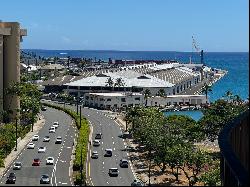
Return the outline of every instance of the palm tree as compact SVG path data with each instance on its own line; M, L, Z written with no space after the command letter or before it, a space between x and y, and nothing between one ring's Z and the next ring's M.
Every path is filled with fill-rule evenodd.
M158 94L158 96L162 97L165 96L165 90L163 89L159 89Z
M110 77L109 77L106 83L106 86L111 87L112 87L112 91L114 87L114 82L112 78Z
M151 93L149 89L146 89L143 94L144 94L144 98L146 101L145 106L147 106L147 101L148 97L152 94Z
M123 79L121 78L117 78L115 84L113 85L119 87L117 88L124 86L125 85Z
M205 93L206 97L206 103L207 105L207 100L209 99L207 99L209 91L210 92L212 92L211 86L206 83L205 83L202 89L202 93Z

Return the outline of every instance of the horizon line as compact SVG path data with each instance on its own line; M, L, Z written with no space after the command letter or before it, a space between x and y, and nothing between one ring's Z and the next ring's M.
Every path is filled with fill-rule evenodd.
M185 52L189 53L190 52L197 53L199 52L187 51L176 51L172 50L174 51L168 50L170 51L165 50L167 51L161 50L124 50L108 49L47 49L31 48L25 48L20 50L42 50L53 51L51 50L58 51L108 51L125 52ZM249 51L202 51L205 53L209 52L210 53L249 53Z

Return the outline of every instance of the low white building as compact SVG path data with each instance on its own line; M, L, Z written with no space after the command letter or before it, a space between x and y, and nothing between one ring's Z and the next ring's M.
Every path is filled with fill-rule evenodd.
M147 105L148 106L164 106L162 107L173 105L195 105L206 104L206 96L204 95L170 95L172 96L163 97L155 96L148 98ZM208 103L210 102L208 101L207 101Z
M114 92L110 93L86 93L84 96L84 105L87 106L103 109L108 109L106 110L114 109L127 108L125 107L133 106L144 105L144 97L142 94L138 93L134 93L130 92L131 93L125 92Z

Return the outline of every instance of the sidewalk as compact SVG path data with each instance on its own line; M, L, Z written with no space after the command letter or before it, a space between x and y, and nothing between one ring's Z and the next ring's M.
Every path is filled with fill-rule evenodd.
M39 120L34 124L33 128L33 132L29 131L31 132L27 133L25 137L18 142L17 146L17 150L16 152L14 147L13 149L9 155L5 158L4 163L5 167L0 168L0 176L3 177L3 176L8 169L9 167L16 158L21 152L30 140L32 136L38 133L40 129L44 126L45 122L45 120L43 116L39 114L38 118Z

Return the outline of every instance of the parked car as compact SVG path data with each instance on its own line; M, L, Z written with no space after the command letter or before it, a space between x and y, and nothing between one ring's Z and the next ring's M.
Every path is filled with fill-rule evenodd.
M49 175L45 174L43 174L40 179L40 184L50 184L50 179Z
M44 106L42 106L41 109L42 111L46 111L48 109Z
M112 155L112 149L106 149L105 151L105 155L103 156L107 157L111 157Z
M38 141L39 139L39 135L33 135L32 140L33 141Z
M7 179L6 183L8 184L12 183L10 184L15 184L16 180L16 176L15 173L11 172L7 178Z
M40 160L39 158L35 158L33 161L32 166L40 166L41 161Z
M57 144L61 144L62 142L62 138L63 137L59 136L56 138L56 142L55 143Z
M120 167L124 168L128 168L128 163L129 165L128 160L124 159L121 159L120 162Z
M112 176L118 176L119 173L118 168L110 168L109 171L109 175Z
M45 136L43 140L43 142L49 142L50 141L50 137L49 136Z
M49 133L55 133L56 129L54 126L51 126L49 130Z
M45 153L46 149L46 147L39 147L38 149L38 153Z
M93 151L92 154L92 156L90 156L94 159L97 159L98 157L98 152L97 151Z
M46 160L46 165L53 165L54 163L54 158L52 157L48 157Z
M53 123L53 127L58 128L59 126L59 121L58 123L57 121Z
M101 139L102 137L102 133L96 133L95 139Z
M35 144L31 142L27 145L27 149L34 149L35 145Z
M100 140L94 140L93 142L93 146L100 146Z

